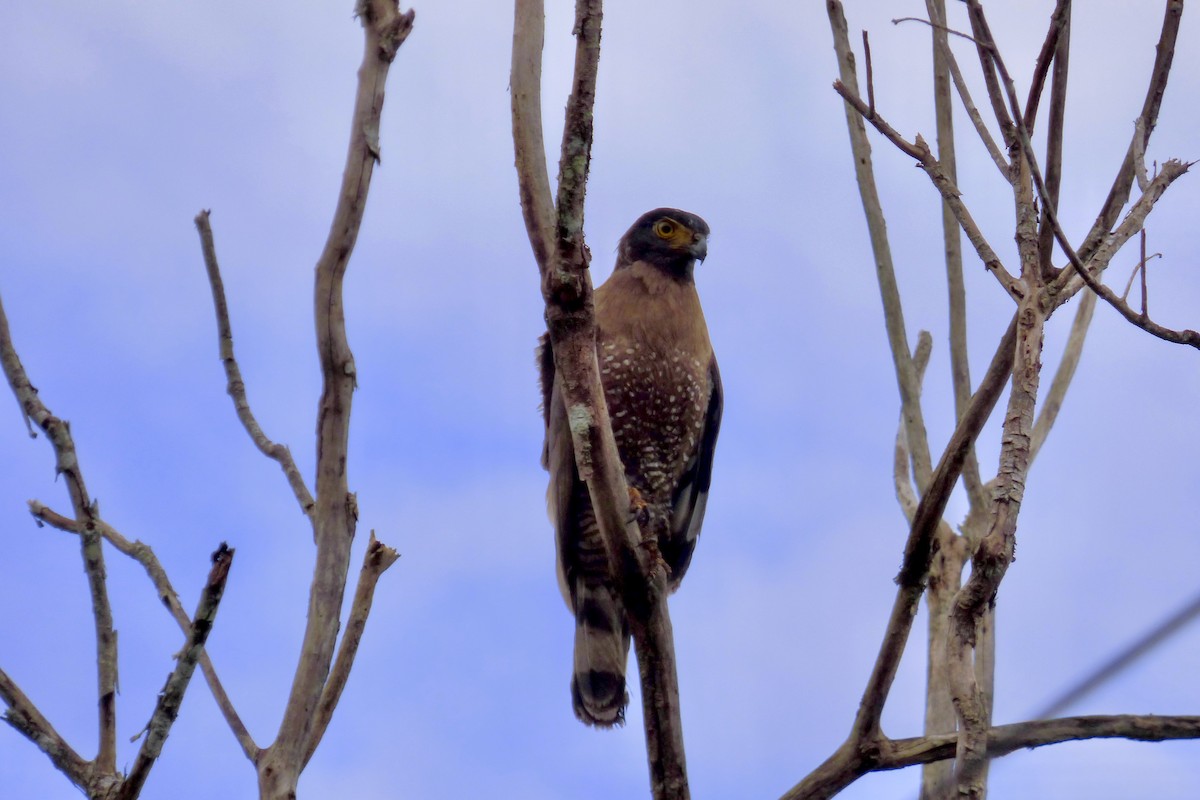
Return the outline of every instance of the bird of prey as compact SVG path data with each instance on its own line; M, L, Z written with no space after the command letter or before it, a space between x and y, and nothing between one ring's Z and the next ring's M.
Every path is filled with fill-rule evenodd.
M706 257L709 227L701 217L677 209L660 208L642 215L620 239L615 270L595 292L596 351L613 432L645 543L660 555L671 592L678 588L690 562L704 516L723 401L719 372L694 281L694 265ZM555 529L559 584L576 622L571 690L575 716L589 725L608 727L623 723L626 702L625 672L630 641L629 624L613 579L586 485L578 475L568 422L548 335L542 336L538 355L546 430L542 465L549 471L548 512Z

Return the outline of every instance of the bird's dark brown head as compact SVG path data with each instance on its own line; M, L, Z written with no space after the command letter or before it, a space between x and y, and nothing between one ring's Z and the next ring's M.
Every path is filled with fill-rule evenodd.
M675 208L658 208L643 215L634 223L621 239L618 249L617 269L625 267L639 260L658 267L680 278L691 279L696 261L703 261L706 256L709 225L698 216Z

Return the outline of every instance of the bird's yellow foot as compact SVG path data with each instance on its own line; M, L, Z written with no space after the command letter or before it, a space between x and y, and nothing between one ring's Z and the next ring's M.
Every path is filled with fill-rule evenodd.
M640 546L647 551L649 563L649 577L652 581L657 578L660 574L669 580L672 572L662 555L658 542L657 536L652 533L642 537Z
M649 508L638 489L633 486L629 486L628 491L630 503L630 508L632 519L637 522L640 528L645 529L649 521Z

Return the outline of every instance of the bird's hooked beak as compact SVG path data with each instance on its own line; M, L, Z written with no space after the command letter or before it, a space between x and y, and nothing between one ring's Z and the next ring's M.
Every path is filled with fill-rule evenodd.
M691 244L688 251L698 262L703 262L707 254L707 237L705 234L695 233Z

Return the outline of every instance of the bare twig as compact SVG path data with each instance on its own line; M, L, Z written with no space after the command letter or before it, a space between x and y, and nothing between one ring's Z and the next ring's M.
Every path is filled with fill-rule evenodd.
M1025 292L1017 281L1007 270L986 239L961 199L961 194L953 180L948 177L922 137L918 135L915 142L908 142L877 113L869 120L873 126L899 149L916 160L929 177L953 213L985 266L997 279L1006 292L1015 300L1019 300ZM868 110L865 103L840 80L834 82L833 87L854 110L865 117Z
M176 667L169 676L161 693L146 731L146 737L132 768L123 783L116 800L134 800L139 796L151 769L161 753L163 745L176 718L184 695L213 624L235 552L223 543L212 557L213 563L196 612L193 616L187 643L179 655Z
M1146 245L1147 235L1144 227L1139 233L1140 255L1139 263L1141 278L1141 315L1144 319L1148 317L1148 286Z
M311 518L314 502L288 447L273 442L265 435L252 412L247 398L246 389L234 351L232 329L223 284L215 251L214 239L210 221L210 210L201 210L194 220L200 236L205 265L213 297L218 329L220 357L227 377L227 392L233 401L237 415L256 447L265 455L279 463L303 512Z
M934 31L943 35L950 34L978 44L978 40L970 34L950 28L941 21L944 17L935 18L928 20L917 17L907 16L909 17L893 18L891 21L894 26L904 22L917 22L931 27Z
M983 144L1002 175L1008 180L1009 173L1009 165L1005 157L996 144L973 101L957 61L947 41L946 33L954 33L974 41L973 37L951 30L944 25L945 15L944 2L939 1L936 5L933 0L926 0L926 7L932 21L931 26L934 30L934 42L935 74L941 74L939 69L948 71L965 110ZM939 158L941 158L941 126L939 121ZM951 177L955 178L954 171L950 170Z
M364 559L346 627L329 678L326 682L316 714L308 744L305 751L304 764L311 758L322 738L347 682L366 624L372 606L374 592L380 576L400 557L397 551L377 540L372 530Z
M864 29L862 32L862 38L864 53L869 116L874 116L875 108L875 102L873 76L873 66L870 49L868 32Z

